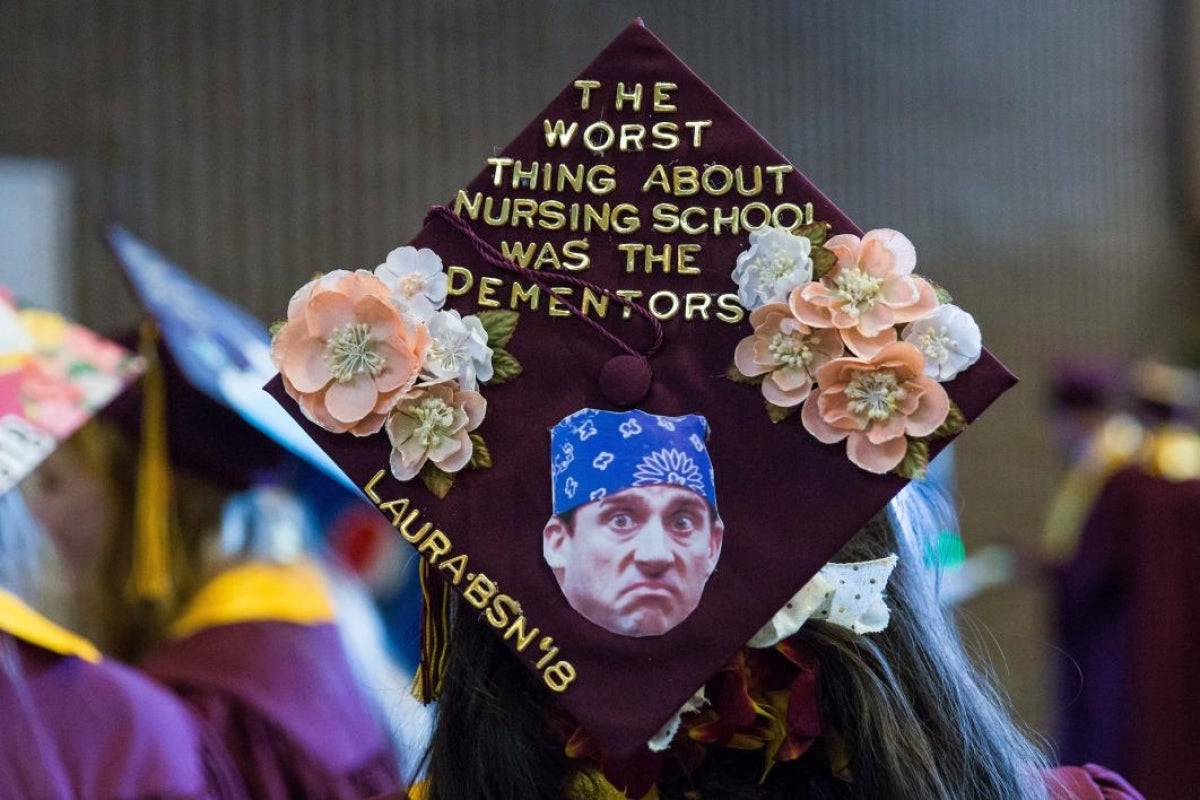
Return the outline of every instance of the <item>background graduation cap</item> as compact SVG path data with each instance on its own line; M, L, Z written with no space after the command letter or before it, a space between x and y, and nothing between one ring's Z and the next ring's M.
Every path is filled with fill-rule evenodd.
M309 439L290 417L261 392L261 384L274 373L269 358L269 334L264 325L242 309L198 283L156 251L119 226L109 226L102 236L148 315L139 332L129 336L129 345L140 349L150 365L143 382L116 401L103 415L138 442L138 486L135 511L136 537L132 589L145 600L164 601L172 591L167 566L171 524L172 471L183 468L229 491L240 491L263 479L284 477L288 452L358 498L362 498L334 462Z
M44 458L141 374L145 362L127 350L52 311L18 307L5 289L0 286L0 495L9 490L35 469Z
M865 439L810 418L836 409L830 395L849 386L861 396L840 399L888 418L892 404L914 406L895 392L918 350L909 345L885 352L887 380L854 383L854 370L818 375L825 404L796 402L796 381L730 370L740 343L759 331L769 361L772 334L809 336L782 304L749 316L803 262L814 301L798 304L832 328L850 325L813 306L832 291L875 297L884 279L852 268L857 246L830 236L862 232L639 22L628 27L445 207L435 207L411 244L439 255L447 281L434 277L430 256L411 249L371 274L334 272L297 292L274 348L283 376L268 387L422 554L424 569L453 587L540 678L612 758L633 754L779 609L966 424L1016 381L986 350L952 379L949 370L922 397L945 391L951 400L943 425L900 438L902 462L880 475L861 468ZM723 553L694 614L662 636L625 638L587 622L567 604L542 556L542 528L551 512L550 427L579 410L629 408L666 416L705 416L725 531ZM493 377L477 390L486 402L457 393L474 378L461 370L447 384L445 320L411 304L448 295L446 307L478 319L492 349ZM905 243L886 231L860 247L862 263L913 261ZM428 462L413 441L436 429L446 434ZM913 294L901 303L933 303L934 286L901 281ZM389 293L408 316L407 328L384 308ZM470 362L481 354L460 334L456 351ZM924 326L931 354L947 329ZM428 657L436 663L440 644L430 636ZM823 333L808 344L833 346Z
M207 288L120 226L112 225L104 231L103 238L125 274L135 294L159 330L169 353L167 369L186 380L194 389L229 410L272 441L340 483L353 489L343 472L279 406L263 396L261 385L275 373L269 357L270 336L264 324L229 300ZM223 444L235 449L220 456L227 461L236 457L237 437L222 434ZM188 430L181 424L179 434L209 438L221 432L212 430Z

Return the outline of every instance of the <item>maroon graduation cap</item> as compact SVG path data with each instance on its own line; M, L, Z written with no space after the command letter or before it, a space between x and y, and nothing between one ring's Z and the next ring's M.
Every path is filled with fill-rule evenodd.
M619 759L636 751L966 424L1016 381L980 344L978 328L938 285L912 273L916 253L906 236L886 228L864 233L638 21L627 28L447 205L435 207L414 239L373 272L333 271L297 291L273 349L282 377L267 386L424 557L426 571L456 589L610 755ZM659 624L621 629L587 613L578 586L620 570L595 560L572 578L568 560L549 557L562 542L579 544L595 520L611 538L599 557L638 559L622 543L653 526L659 562L630 593ZM663 623L677 587L667 575L686 561L684 538L709 536L707 581L693 610ZM720 541L712 538L717 504L688 515L666 504L678 487L719 502ZM552 511L569 507L567 537L551 533Z

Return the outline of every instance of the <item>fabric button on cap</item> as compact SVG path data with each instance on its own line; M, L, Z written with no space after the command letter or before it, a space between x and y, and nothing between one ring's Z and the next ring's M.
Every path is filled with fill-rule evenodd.
M608 401L619 407L631 407L640 402L649 392L653 378L652 370L646 358L630 355L621 355L609 359L602 368L599 377L599 384L601 392Z

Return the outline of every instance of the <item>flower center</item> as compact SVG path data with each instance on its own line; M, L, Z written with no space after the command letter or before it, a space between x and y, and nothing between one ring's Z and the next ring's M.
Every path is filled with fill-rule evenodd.
M811 344L810 338L803 335L787 334L778 331L772 338L767 348L778 364L788 367L806 367L812 357Z
M839 270L834 282L837 293L843 301L843 310L853 316L858 316L873 307L881 291L882 279L873 277L858 267L850 267Z
M935 363L943 363L948 359L951 352L957 349L957 342L950 335L946 328L929 327L919 334L915 343L919 350L931 361Z
M428 360L441 366L446 374L458 374L460 370L460 364L471 359L467 345L467 336L448 334L433 341L428 348L427 355Z
M371 335L370 326L366 323L351 323L334 330L327 343L327 364L334 379L339 382L348 382L361 373L366 373L375 378L386 366L385 358L373 350L374 340Z
M873 421L880 421L888 419L896 409L898 401L904 393L894 373L887 371L860 373L850 380L844 391L849 401L848 408L859 418L866 418Z
M412 415L419 422L414 434L424 448L431 449L451 434L454 423L454 408L443 400L437 397L426 397L419 402L413 410Z
M796 264L796 260L788 250L778 244L768 246L759 258L758 270L761 276L766 278L768 282L775 282L791 274Z
M410 299L425 289L425 278L418 273L410 273L398 281L396 285L399 292L403 297Z

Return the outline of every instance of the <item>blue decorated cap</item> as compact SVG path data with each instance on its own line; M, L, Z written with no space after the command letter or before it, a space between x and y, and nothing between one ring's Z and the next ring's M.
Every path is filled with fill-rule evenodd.
M717 507L714 470L707 449L708 421L700 415L660 416L637 410L619 412L583 409L563 419L551 429L551 468L553 487L553 511L555 515L565 514L580 506L630 488L657 485L676 485L689 489L705 499L715 511Z

